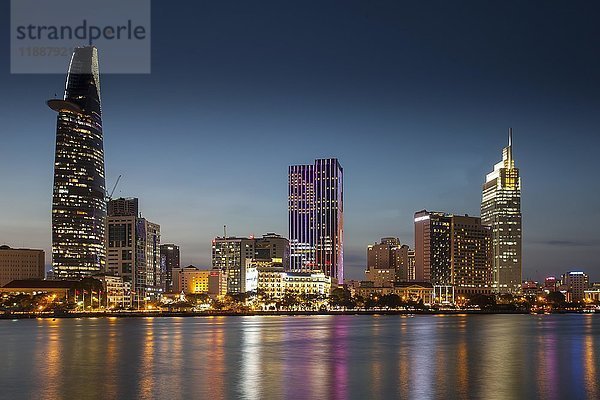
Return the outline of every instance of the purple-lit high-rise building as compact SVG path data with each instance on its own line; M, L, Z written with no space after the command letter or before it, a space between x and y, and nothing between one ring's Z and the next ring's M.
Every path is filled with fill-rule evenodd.
M319 270L341 283L343 282L343 169L336 158L314 160L314 164L289 166L288 175L288 201L290 252L290 270L305 272Z

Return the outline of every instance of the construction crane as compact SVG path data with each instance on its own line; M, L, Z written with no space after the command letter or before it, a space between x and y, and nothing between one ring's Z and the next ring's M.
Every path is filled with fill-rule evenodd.
M110 195L107 196L107 200L110 201L112 200L113 195L120 180L122 176L123 175L119 175L113 187L111 193L110 191Z

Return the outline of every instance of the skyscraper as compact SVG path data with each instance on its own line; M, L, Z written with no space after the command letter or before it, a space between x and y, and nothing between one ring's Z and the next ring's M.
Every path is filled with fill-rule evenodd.
M110 211L107 220L108 231L107 240L108 255L107 260L107 273L122 277L125 282L131 282L133 293L132 301L138 306L146 297L156 295L163 287L163 271L161 267L160 252L160 226L138 216L138 198L120 198L109 201L108 206Z
M57 121L52 210L52 260L54 277L58 279L78 278L98 273L104 269L106 253L105 244L105 225L106 213L103 139L100 96L100 89L97 48L93 47L81 47L74 50L69 67L63 99L48 100L48 106L58 113Z
M162 244L160 247L160 257L161 269L164 273L164 284L166 292L172 292L173 288L173 269L180 268L180 253L179 246L172 244Z
M489 294L492 290L492 271L491 228L482 224L479 217L462 216L438 212L423 211L415 213L415 258L416 280L428 282L441 286L453 286L457 293L476 293Z
M290 270L300 272L321 271L338 282L343 283L343 169L336 158L318 159L312 165L298 165L290 166L288 172L288 199L290 254Z
M424 210L415 213L414 224L415 222L415 280L419 282L432 282L436 284L450 281L450 275L451 249L450 245L451 229L451 215L439 212L429 212Z
M516 293L520 291L522 270L522 226L521 203L521 184L519 169L515 167L512 151L512 127L509 131L508 146L504 148L502 160L494 166L494 170L486 176L486 181L483 186L481 209L482 222L492 227L494 290L499 293Z
M212 267L224 271L227 276L227 293L235 294L249 291L247 281L250 278L247 270L254 256L255 249L253 240L249 238L237 237L216 237L212 242Z

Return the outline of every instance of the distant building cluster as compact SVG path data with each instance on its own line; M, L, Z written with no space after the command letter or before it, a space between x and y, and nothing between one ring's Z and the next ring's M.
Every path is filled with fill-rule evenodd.
M509 130L508 146L503 149L502 161L496 164L493 171L487 175L482 191L481 216L458 215L445 212L421 210L414 214L414 250L405 245L400 245L398 238L383 238L380 243L367 246L367 265L364 282L360 284L362 292L383 293L382 288L388 288L411 282L424 288L429 287L434 300L449 303L454 302L455 296L468 295L517 294L521 292L521 245L520 176L512 155L512 130Z
M565 301L578 303L583 302L591 303L600 301L600 283L591 283L587 274L582 271L570 271L563 274L559 277L551 276L545 278L544 282L530 281L524 281L522 284L522 291L525 296L534 297L545 296L552 293L559 293L564 297Z

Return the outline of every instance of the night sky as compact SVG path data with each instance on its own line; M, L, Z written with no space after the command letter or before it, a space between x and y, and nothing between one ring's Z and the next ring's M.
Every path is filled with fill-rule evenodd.
M152 2L152 73L148 75L101 75L107 184L110 189L120 173L124 175L114 195L139 197L142 215L161 225L162 241L181 245L183 265L210 266L210 240L228 226L228 234L241 236L276 232L287 236L287 166L323 157L338 157L345 170L345 277L360 279L365 266L366 245L386 236L395 236L413 246L413 212L423 209L479 215L482 182L501 157L509 126L514 128L514 156L523 181L524 278L538 279L577 268L587 271L593 280L600 280L600 186L596 159L600 143L600 4L596 2L459 2L314 1L186 2L173 0ZM52 179L56 116L44 102L63 90L65 75L10 75L9 54L9 2L0 3L2 29L0 75L0 188L0 244L45 249L50 264Z

